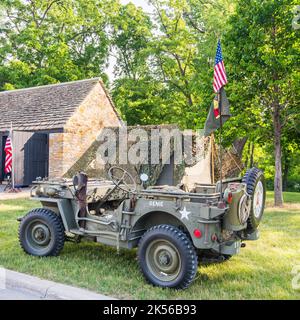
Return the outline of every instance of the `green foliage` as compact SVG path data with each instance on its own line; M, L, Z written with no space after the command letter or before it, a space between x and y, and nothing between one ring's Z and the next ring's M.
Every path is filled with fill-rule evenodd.
M283 170L283 187L287 190L287 179L295 155L299 147L299 125L300 113L298 105L299 99L299 78L300 48L299 33L292 28L293 10L296 1L286 0L265 0L261 1L255 0L246 1L240 0L237 4L235 13L229 18L227 31L224 38L229 84L229 96L234 107L232 111L234 116L231 129L227 132L228 124L225 125L225 133L230 134L226 137L247 136L251 141L255 142L256 150L264 150L257 165L264 167L268 180L275 176L281 181L281 170L274 170L274 163L281 163ZM292 184L296 187L292 190L297 190L297 183ZM277 150L275 159L273 155L275 150ZM279 192L281 186L276 186ZM269 183L270 188L273 183Z
M0 51L0 90L25 87L67 81L96 76L102 76L107 83L107 77L104 72L109 58L113 57L116 61L112 86L112 95L125 120L130 124L176 123L183 128L202 128L204 124L212 96L212 73L216 42L216 30L225 26L225 20L222 13L232 11L232 4L226 0L219 0L204 2L193 0L178 1L170 0L150 0L150 6L153 11L153 15L148 14L131 3L122 6L118 0L56 0L48 1L36 0L22 1L18 0L2 1L0 35L1 42Z
M117 31L113 36L113 45L117 53L117 67L116 73L117 78L114 83L113 96L123 115L129 124L175 123L184 128L203 128L209 106L213 97L212 80L213 62L217 38L215 30L224 26L226 19L223 18L223 13L232 10L232 4L225 0L202 2L191 0L182 1L152 0L148 2L153 12L151 19L145 14L129 5L123 9L127 12L121 16L122 25L117 25ZM122 26L126 20L130 21L130 32ZM142 26L145 25L141 34Z
M144 124L177 123L181 128L203 128L213 96L212 82L214 61L217 39L221 37L225 65L229 82L226 87L233 117L225 123L223 133L223 144L228 147L236 138L246 137L254 144L255 164L264 169L270 181L274 175L273 136L273 104L279 102L280 113L283 175L297 182L300 176L299 167L300 118L298 105L300 89L299 55L300 45L299 40L300 30L292 29L293 11L296 0L206 0L149 0L150 14L131 3L124 5L118 0L2 0L0 6L0 91L100 76L110 88L115 102L124 119L129 125ZM110 60L115 61L114 78L109 81L105 70Z
M262 141L273 136L269 133L272 129L272 111L271 106L274 99L278 99L282 109L281 117L286 118L297 113L296 108L299 97L299 76L299 33L292 29L293 7L296 1L284 0L277 1L269 0L260 1L253 0L249 1L239 1L236 12L229 20L229 29L225 36L224 43L226 47L225 51L227 60L230 93L230 97L235 106L234 114L239 124L236 130L242 127L246 129L250 138L254 139L258 136Z
M0 38L1 43L0 50L0 88L5 89L12 84L14 88L19 88L73 80L102 75L108 51L108 39L105 31L106 19L107 1L81 0L68 0L64 1L58 0L49 1L37 0L24 1L16 0L2 1L1 13Z

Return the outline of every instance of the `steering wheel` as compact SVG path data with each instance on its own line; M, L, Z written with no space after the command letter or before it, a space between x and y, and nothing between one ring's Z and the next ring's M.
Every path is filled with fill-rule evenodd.
M137 186L135 181L131 174L129 172L122 168L117 166L112 166L108 171L108 175L110 179L116 186L126 192L132 193L136 192L136 188Z

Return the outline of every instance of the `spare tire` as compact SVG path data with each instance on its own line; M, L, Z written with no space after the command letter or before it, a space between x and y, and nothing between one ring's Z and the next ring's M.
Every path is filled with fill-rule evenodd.
M242 180L243 183L246 183L247 188L247 192L251 197L251 205L249 217L247 221L247 231L251 232L255 231L258 227L263 215L265 204L266 194L266 190L265 179L262 171L257 168L253 167L247 171Z

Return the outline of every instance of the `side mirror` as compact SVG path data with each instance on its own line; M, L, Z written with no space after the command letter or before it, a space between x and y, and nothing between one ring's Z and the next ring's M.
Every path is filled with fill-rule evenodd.
M143 183L148 181L149 179L148 175L144 173L143 173L140 175L140 179Z

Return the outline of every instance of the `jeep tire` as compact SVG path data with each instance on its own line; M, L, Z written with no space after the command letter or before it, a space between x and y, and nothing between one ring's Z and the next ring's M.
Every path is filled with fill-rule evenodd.
M174 226L162 224L150 228L143 236L140 241L138 251L138 261L142 272L146 280L155 286L179 289L184 289L188 287L194 279L197 272L198 261L195 249L191 241L187 236L187 235Z
M266 194L266 190L265 179L262 171L254 167L247 171L242 180L243 183L246 183L247 187L247 193L252 197L251 204L250 213L247 222L247 231L251 233L257 229L259 225L263 215L265 204Z
M42 208L37 208L39 209L34 209L22 218L19 228L19 241L21 246L25 252L31 255L36 256L57 256L60 252L64 246L65 236L64 227L60 216L50 210Z

